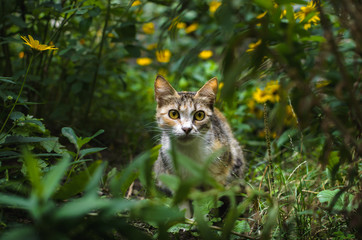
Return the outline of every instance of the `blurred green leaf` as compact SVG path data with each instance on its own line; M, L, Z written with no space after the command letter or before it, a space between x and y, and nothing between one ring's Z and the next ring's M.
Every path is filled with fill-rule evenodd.
M241 220L243 221L236 221L236 223L234 227L233 231L240 233L246 233L251 231L251 229L249 223L245 220Z
M36 143L50 141L54 141L54 138L50 137L49 138L39 137L33 137L15 136L7 136L4 144L13 144L32 143Z
M90 194L97 195L98 193L99 184L101 183L104 172L106 166L106 162L97 161L95 162L100 164L98 166L95 170L92 176L92 177L89 178L89 180L86 185L85 190L85 194Z
M11 77L6 77L0 76L0 81L3 82L7 83L16 84L16 82L12 80L14 79Z
M17 240L21 239L34 240L38 240L40 237L38 232L33 227L29 226L19 226L14 228L9 231L4 232L1 237L1 240Z
M37 197L41 198L44 188L43 184L41 182L41 173L40 169L38 165L38 160L34 158L30 151L25 148L24 148L22 152L27 173L27 175L32 185L32 190L36 195Z
M70 180L63 185L56 193L54 197L56 199L66 199L74 196L79 193L83 191L88 183L89 180L93 175L96 169L100 166L101 162L102 161L96 161L90 165L86 170L84 170L73 176L71 176Z
M269 0L254 0L255 3L265 9L271 9L273 6L273 2Z
M320 202L323 203L327 203L330 208L334 210L341 211L345 209L348 211L352 211L353 209L357 208L357 206L353 201L353 195L349 193L344 192L337 197L339 198L335 200L336 195L341 191L340 189L337 189L333 190L325 190L318 193L317 196ZM333 206L330 205L334 202L332 201L335 201Z
M59 159L60 162L54 166L52 168L44 177L42 181L43 189L43 193L42 198L46 201L54 194L58 187L62 178L63 178L69 165L71 158L67 153L60 161Z
M29 209L32 204L31 205L30 200L25 198L13 195L6 194L0 193L0 204L2 205L9 206L22 209Z
M27 28L27 24L23 21L23 19L18 16L12 15L7 15L7 17L10 21L11 22L16 25L22 28Z

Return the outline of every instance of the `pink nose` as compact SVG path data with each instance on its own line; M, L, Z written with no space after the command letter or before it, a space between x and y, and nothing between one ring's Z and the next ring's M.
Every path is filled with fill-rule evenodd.
M187 134L193 129L190 127L182 127L182 130Z

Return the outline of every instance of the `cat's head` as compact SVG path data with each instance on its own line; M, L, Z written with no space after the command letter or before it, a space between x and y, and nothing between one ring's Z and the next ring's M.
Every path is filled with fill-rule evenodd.
M156 116L159 127L181 143L189 143L198 138L202 138L210 127L211 123L211 117L213 114L213 109L218 87L218 83L216 78L213 78L206 83L203 87L196 92L178 92L161 76L157 76L155 83L155 96L157 103L157 112Z

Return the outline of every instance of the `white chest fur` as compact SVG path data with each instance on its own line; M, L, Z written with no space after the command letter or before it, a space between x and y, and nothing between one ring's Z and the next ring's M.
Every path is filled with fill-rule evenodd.
M208 134L204 134L203 138L197 138L189 142L182 142L174 141L174 145L176 152L177 152L185 156L191 160L200 164L201 165L205 164L205 162L208 158L212 152L211 147L208 142L208 138L209 138ZM168 135L164 134L161 141L164 152L168 154L170 162L171 160L169 153L171 149L171 141ZM180 166L182 177L186 177L190 174L188 170L181 166ZM171 164L173 165L173 161ZM182 160L182 158L179 159Z

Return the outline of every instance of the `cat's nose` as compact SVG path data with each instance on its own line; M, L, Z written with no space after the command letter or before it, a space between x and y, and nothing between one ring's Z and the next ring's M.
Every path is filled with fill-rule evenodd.
M190 127L182 127L182 130L187 134L193 129Z

